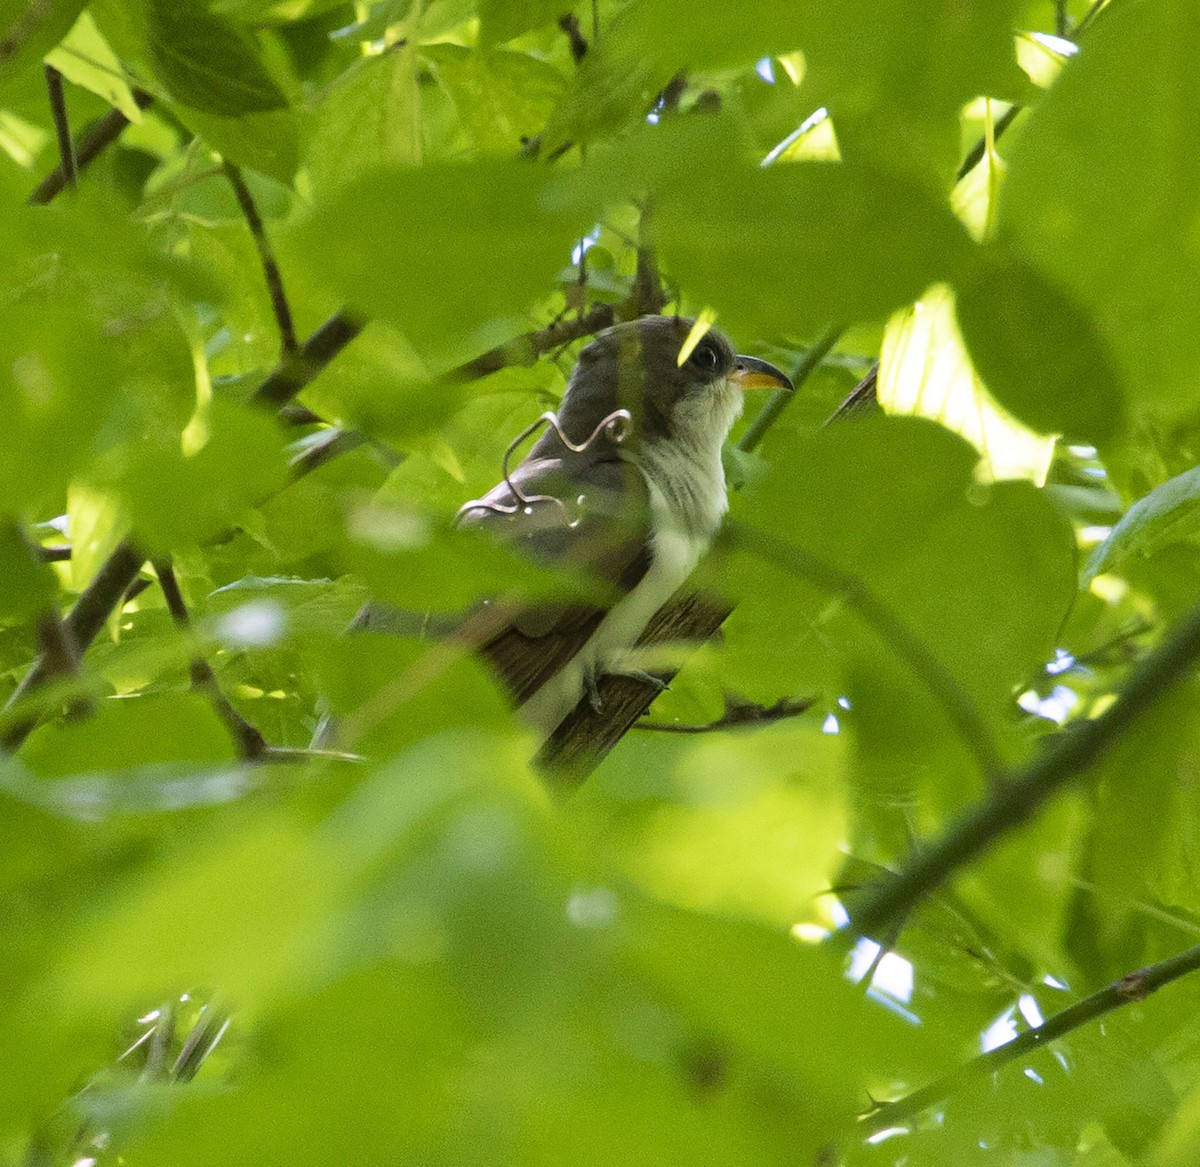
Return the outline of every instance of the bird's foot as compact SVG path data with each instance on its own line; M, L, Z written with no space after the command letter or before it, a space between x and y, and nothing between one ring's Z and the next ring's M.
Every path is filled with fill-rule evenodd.
M670 688L669 684L659 676L632 666L622 666L613 662L606 667L587 670L584 677L584 689L593 712L600 713L604 712L604 701L599 689L599 682L602 676L625 677L654 687L656 695Z

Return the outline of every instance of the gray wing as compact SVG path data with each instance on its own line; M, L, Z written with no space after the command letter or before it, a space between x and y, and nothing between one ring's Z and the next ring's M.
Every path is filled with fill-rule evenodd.
M509 479L524 498L549 497L522 505L507 483L501 483L475 504L463 508L460 525L479 529L537 559L578 568L619 594L632 589L651 565L649 498L642 474L630 461L568 455L561 457L531 457L516 468ZM519 704L526 700L582 647L608 610L605 606L577 601L522 603L495 601L467 621L456 635L484 652Z

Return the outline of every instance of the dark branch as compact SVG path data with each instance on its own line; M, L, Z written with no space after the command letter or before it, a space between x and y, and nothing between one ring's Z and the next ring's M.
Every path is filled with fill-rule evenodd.
M764 725L797 717L808 711L815 704L815 697L796 700L783 698L769 706L743 701L727 695L726 700L726 712L719 718L711 722L698 724L647 720L643 719L634 724L633 729L679 734L701 734L735 728Z
M80 656L86 650L140 571L143 558L127 538L118 546L101 567L92 581L80 596L64 621L64 631ZM43 651L6 703L5 711L14 709L54 676L52 659ZM11 725L0 742L4 750L11 752L17 749L36 725L41 711L35 708Z
M227 159L223 159L222 166L255 242L281 340L281 352L284 357L296 352L298 345L291 312L280 271L263 222L251 193L239 169Z
M615 323L618 315L613 305L599 305L579 317L557 321L546 327L523 335L496 347L444 374L444 380L450 383L460 383L482 378L506 367L518 365L530 366L542 355L564 345L599 332Z
M250 399L253 404L278 409L286 404L309 384L365 327L365 321L344 310L331 317L314 332L299 349L284 356L279 365L254 392Z
M36 554L39 560L44 563L61 562L69 561L72 556L72 546L63 544L41 545L36 548Z
M582 33L579 19L572 13L566 13L559 18L558 23L559 27L567 36L573 59L577 65L586 56L588 49L588 42Z
M881 1105L861 1119L865 1131L874 1134L903 1122L970 1083L998 1070L1003 1065L1025 1056L1091 1021L1133 1002L1142 1000L1166 985L1200 968L1200 945L1157 964L1139 969L1047 1019L1042 1025L1024 1032L1009 1042L983 1054L953 1072L894 1102Z
M82 172L99 154L116 140L130 123L128 118L119 110L113 108L85 130L74 148L77 172ZM53 200L66 186L66 177L61 165L45 177L28 198L30 205L44 205ZM144 110L152 104L153 98L146 92L134 89L133 93L135 101L139 108Z
M1019 771L998 774L990 796L966 810L941 837L922 847L902 871L866 894L853 913L849 935L875 934L906 914L919 901L944 883L954 872L987 851L1000 837L1029 820L1051 796L1098 761L1136 720L1151 708L1193 668L1200 655L1200 604L1177 624L1168 636L1136 666L1125 685L1118 691L1115 703L1097 718L1074 723L1044 741L1038 754Z
M44 70L50 107L55 130L65 187L72 188L77 186L78 168L74 145L71 134L62 76L61 72L53 66L46 64Z
M259 731L239 714L223 693L215 674L208 662L200 654L192 658L189 669L193 688L207 696L237 745L241 758L250 761L261 759L267 748L267 742ZM169 612L178 629L189 631L191 624L189 614L171 563L165 559L155 559L154 568Z

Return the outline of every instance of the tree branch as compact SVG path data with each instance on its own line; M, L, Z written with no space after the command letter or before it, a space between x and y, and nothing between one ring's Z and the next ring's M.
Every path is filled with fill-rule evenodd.
M120 110L112 109L86 129L74 147L77 172L82 172L99 154L116 140L130 123L128 118ZM30 205L45 205L54 199L67 185L64 169L60 166L44 178L27 200ZM143 111L153 103L152 95L136 88L132 93L137 106Z
M74 145L71 134L62 76L61 72L52 65L46 64L44 70L50 108L55 130L65 187L73 188L77 186L78 169Z
M815 702L815 698L793 699L783 698L768 706L736 699L726 695L726 712L719 718L711 722L699 724L648 720L643 718L631 727L636 730L681 734L700 734L754 725L765 725L799 716L811 709Z
M325 321L296 351L285 354L277 367L251 395L250 402L257 406L278 409L285 405L308 385L365 327L366 321L347 310L342 310Z
M1046 1020L1042 1025L1024 1032L1009 1042L981 1055L950 1073L898 1100L881 1105L862 1117L861 1125L871 1135L902 1123L966 1085L1100 1017L1133 1002L1142 1000L1166 985L1200 968L1200 949L1199 945L1162 962L1136 970Z
M262 734L234 708L222 691L214 671L206 660L198 654L191 661L189 669L193 688L207 696L237 745L240 755L245 761L261 760L267 748L267 743ZM190 617L171 562L166 559L156 559L153 565L169 612L175 625L183 631L190 631L191 624Z
M442 379L453 384L479 379L510 366L530 366L542 355L554 349L599 332L615 323L618 317L613 305L598 305L577 318L558 320L544 328L524 334L494 348L451 370Z
M296 352L298 345L292 316L281 274L262 219L251 193L243 178L240 169L227 159L222 159L222 166L252 235L259 257L281 340L281 355L285 357Z
M762 559L840 599L863 619L923 683L939 704L986 779L993 779L1002 769L1001 758L989 732L973 704L952 676L921 640L857 577L784 540L739 523L727 523L726 530L732 544Z
M921 849L900 873L881 882L874 890L866 893L853 913L849 929L835 935L846 937L880 932L948 879L953 872L984 853L1003 835L1030 819L1044 802L1100 759L1138 718L1154 706L1200 660L1200 604L1174 626L1170 634L1136 666L1112 705L1097 718L1071 724L1045 741L1039 753L1019 771L998 774L991 795L969 808L937 839Z

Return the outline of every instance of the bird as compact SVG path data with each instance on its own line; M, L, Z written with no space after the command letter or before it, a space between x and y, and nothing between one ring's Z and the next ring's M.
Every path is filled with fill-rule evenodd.
M745 389L793 390L789 377L765 360L738 354L724 333L683 316L646 316L608 328L582 349L556 413L542 415L547 428L525 456L494 488L459 508L458 526L482 532L542 562L579 571L607 588L602 599L496 600L484 605L455 632L455 639L484 655L509 691L524 722L549 735L584 698L599 710L597 679L613 672L661 683L638 667L635 645L656 613L684 583L715 538L729 505L721 449L744 406Z

